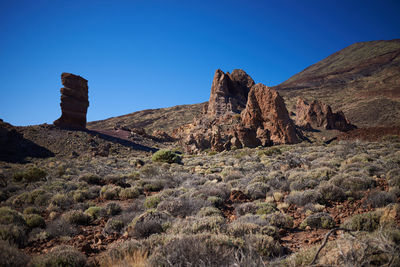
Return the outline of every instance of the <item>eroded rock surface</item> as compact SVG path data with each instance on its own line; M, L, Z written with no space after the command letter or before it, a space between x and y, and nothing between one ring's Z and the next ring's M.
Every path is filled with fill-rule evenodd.
M193 123L180 127L174 131L174 137L181 140L187 152L194 153L208 149L216 151L228 150L234 148L265 146L276 144L299 143L302 139L302 135L297 131L295 126L289 116L284 102L279 93L262 84L255 85L253 79L242 70L235 70L230 74L217 70L214 77L211 89L210 102L205 107L201 116L195 119Z
M86 127L86 119L87 109L89 105L88 96L88 81L80 76L68 73L62 73L61 77L62 83L64 87L60 89L61 93L61 100L60 107L61 105L62 114L60 118L54 121L54 125L63 127L84 128Z
M277 91L269 89L268 87L260 83L251 88L249 93L246 107L242 114L242 121L244 125L255 130L259 139L264 146L269 144L271 140L275 144L298 143L300 140L296 129L293 122L290 118L284 101ZM270 134L265 135L266 131Z
M212 84L210 97L208 105L205 109L205 113L210 117L215 117L223 115L227 113L239 113L245 108L247 100L247 96L251 88L254 84L254 82L250 76L244 71L239 69L235 69L231 75L229 72L225 73L222 70L218 69L215 73Z
M317 100L315 100L309 104L302 98L298 98L297 104L296 121L296 125L308 130L322 128L328 130L332 130L334 129L345 132L356 128L356 126L350 123L346 118L343 112L339 111L334 114L330 106Z

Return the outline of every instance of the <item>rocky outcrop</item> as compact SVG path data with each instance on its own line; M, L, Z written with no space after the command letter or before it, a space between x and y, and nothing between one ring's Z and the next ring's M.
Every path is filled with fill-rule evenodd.
M239 69L235 69L231 75L229 72L225 73L222 70L218 69L215 73L212 84L210 98L208 104L205 108L204 112L210 117L217 117L223 115L227 113L240 113L245 107L247 100L247 96L251 88L254 84L254 82L250 76L244 71Z
M262 84L255 85L251 77L241 70L235 70L230 74L217 70L215 74L211 89L210 102L205 108L202 116L196 119L192 124L186 125L174 131L174 137L181 140L187 152L194 153L208 149L216 151L228 150L234 148L266 146L277 144L299 143L302 139L302 135L297 131L295 126L289 116L284 102L279 93Z
M306 130L318 129L323 128L321 129L331 130L335 129L344 132L355 129L357 127L350 123L346 118L343 112L339 111L334 114L330 106L317 100L315 100L309 104L302 98L298 98L296 109L296 124Z
M67 73L62 73L61 77L62 83L64 87L60 89L61 93L61 100L60 107L61 105L62 114L60 118L54 121L54 125L63 127L82 128L86 128L86 119L87 109L89 105L88 96L88 81L81 77L73 74Z
M300 139L296 129L291 119L290 118L283 99L277 91L269 89L268 87L262 84L257 84L251 88L249 93L246 107L242 114L242 121L244 125L255 130L263 146L270 144L272 140L274 144L299 143ZM264 134L268 131L268 135Z

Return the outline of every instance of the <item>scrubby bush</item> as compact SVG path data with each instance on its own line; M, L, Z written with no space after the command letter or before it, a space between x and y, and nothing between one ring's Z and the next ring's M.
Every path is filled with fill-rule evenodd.
M178 216L185 217L196 213L203 207L208 206L208 205L207 201L201 199L195 198L181 197L177 197L179 198L171 198L164 200L158 204L157 209L161 211L166 211L172 215L174 216Z
M146 238L153 234L162 233L165 229L166 224L171 217L165 212L149 211L142 214L133 220L127 229L130 236L137 238Z
M123 221L115 218L110 218L107 222L103 230L104 233L107 234L120 233L124 227L125 225Z
M238 250L238 245L229 237L222 235L199 234L197 235L183 235L170 237L165 243L156 248L154 252L149 259L151 265L154 266L240 266L235 264L236 259L235 255ZM253 266L258 266L253 263Z
M309 216L300 224L300 229L304 229L308 226L311 228L319 228L330 229L334 227L335 227L335 223L331 216L327 213L326 213L320 212L322 213L316 213Z
M11 267L9 266L18 267L23 267L27 266L30 258L21 251L15 247L10 245L8 242L0 240L0 267Z
M304 206L309 203L316 203L321 202L322 197L320 193L318 191L314 190L306 190L304 191L293 191L286 197L285 202L299 206Z
M257 206L258 208L256 214L260 215L264 215L273 213L273 212L277 211L276 205L274 203L270 203L262 202L260 203L258 203Z
M36 227L43 228L46 226L45 221L43 217L37 214L29 214L24 216L26 221L27 226L31 229L36 228Z
M106 185L102 187L100 191L100 197L109 200L113 200L118 199L119 194L121 190L121 187L113 185Z
M119 193L119 198L123 200L131 199L135 199L135 198L139 197L140 193L139 189L135 187L130 187L132 188L126 188L122 189Z
M221 216L222 214L220 210L214 207L204 207L196 214L201 217L210 216Z
M39 168L35 167L32 167L27 170L22 172L14 173L13 178L14 181L19 182L23 181L26 182L36 182L42 180L46 177L47 173L43 170Z
M170 150L166 150L162 149L154 153L152 157L152 161L155 162L163 162L171 164L172 163L180 163L181 161L181 156L174 152Z
M89 184L94 185L104 185L104 179L97 175L93 174L87 174L82 176L78 179L81 181L83 181Z
M27 239L26 228L19 225L7 224L0 224L0 239L3 240L8 241L9 243L18 245L18 247L23 247L27 244Z
M346 228L357 231L370 231L370 232L374 231L379 228L380 218L382 214L381 212L377 211L374 211L365 213L361 214L358 214L353 216L347 220L341 225L345 228Z
M8 207L0 207L0 224L6 225L7 224L11 224L20 226L24 227L26 226L26 222L22 214Z
M249 203L243 203L236 205L235 210L235 214L238 216L242 216L248 214L255 214L259 208L256 204L252 202L247 202Z
M40 212L40 211L38 208L34 207L30 206L32 207L28 207L24 209L23 214L27 215L30 214L39 214Z
M227 225L227 233L235 237L242 237L246 235L255 234L260 233L261 231L262 226L258 225L258 224L235 221Z
M46 228L46 232L48 232L51 237L70 236L77 235L78 231L75 226L74 226L69 222L64 219L66 218L59 218L48 223Z
M75 202L83 202L85 200L89 198L89 194L88 190L76 190L73 194L73 198Z
M110 216L118 215L122 210L121 206L117 203L115 202L111 202L106 205L105 210L107 215Z
M293 226L293 219L291 216L281 213L276 213L272 214L266 216L268 217L265 218L268 223L268 225L275 226L281 229L285 229L292 228Z
M86 225L90 223L91 219L91 217L87 214L81 211L77 210L71 210L66 212L62 215L62 219L72 224L79 225Z
M266 195L270 188L266 183L259 182L255 182L248 185L246 189L246 194L250 196L253 199L258 199L265 198Z
M105 214L105 210L102 208L97 206L93 206L86 209L84 213L90 216L92 220L94 220L100 217L104 214Z
M85 255L80 252L75 248L71 246L62 245L60 246L54 247L51 251L46 254L35 257L32 261L31 265L34 267L49 267L57 266L80 267L85 267L87 259Z
M50 200L50 204L49 209L52 210L64 210L70 207L72 203L71 199L67 196L68 195L57 193L59 194L54 195Z
M397 202L396 201L396 196L393 194L388 192L382 191L372 191L365 200L363 204L366 206L370 206L374 208L381 207L383 207L391 203Z
M376 185L376 181L369 177L358 174L354 174L350 175L337 175L330 180L333 184L339 187L340 187L346 191L347 190L353 191L366 190Z
M158 195L152 195L154 196L150 196L146 197L146 199L144 203L144 206L148 209L157 208L158 204L162 201L161 197Z
M271 259L277 257L283 256L284 254L284 248L276 239L275 241L273 237L267 235L257 234L253 235L248 235L245 239L252 249L258 252L258 254L262 256L265 259Z
M342 201L346 199L346 195L343 189L339 187L329 183L325 183L327 184L323 184L318 187L318 191L321 195L321 196L324 201L324 202L331 201Z

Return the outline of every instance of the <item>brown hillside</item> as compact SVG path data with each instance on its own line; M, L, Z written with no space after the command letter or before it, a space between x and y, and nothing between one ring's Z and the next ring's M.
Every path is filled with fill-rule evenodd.
M113 117L105 120L95 121L87 123L87 129L92 129L112 130L115 126L126 127L130 129L137 128L144 128L149 135L155 130L162 130L171 133L173 129L177 128L182 125L192 122L195 117L200 114L205 103L199 103L201 104L182 105L166 108L144 110L117 117Z
M356 43L335 53L321 61L307 68L274 88L279 90L288 105L288 109L293 111L298 96L311 100L318 99L332 106L334 110L342 110L350 121L359 127L400 125L400 39L386 41L376 41Z

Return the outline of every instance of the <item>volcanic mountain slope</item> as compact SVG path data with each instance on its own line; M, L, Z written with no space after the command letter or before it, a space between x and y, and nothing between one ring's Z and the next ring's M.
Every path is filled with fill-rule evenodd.
M201 104L182 105L166 108L154 109L150 109L136 112L125 115L98 121L95 121L87 123L87 128L90 129L112 130L117 126L125 127L130 129L139 128L143 128L146 132L150 134L155 130L162 130L168 133L171 133L173 129L177 128L182 125L192 122L197 115L201 113L205 103L199 103Z
M351 122L359 127L385 126L400 125L400 39L386 41L376 41L356 43L337 52L300 72L278 86L273 87L283 96L290 111L294 111L295 104L298 96L311 101L317 99L331 105L334 110L342 110L346 116Z

